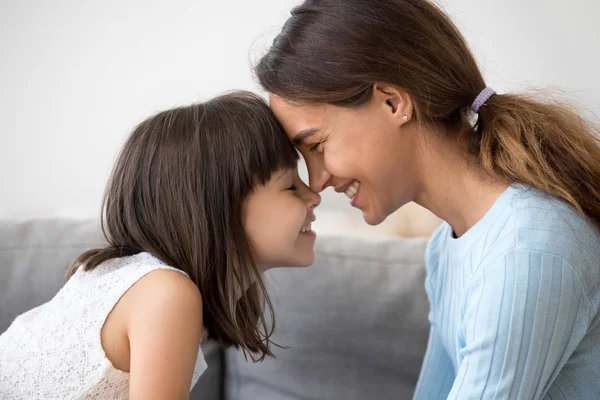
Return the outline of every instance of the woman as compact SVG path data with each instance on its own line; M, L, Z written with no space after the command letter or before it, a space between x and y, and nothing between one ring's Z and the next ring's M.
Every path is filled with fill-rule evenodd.
M593 399L600 393L600 150L595 128L572 110L557 103L513 94L497 94L487 86L472 54L456 27L443 12L427 0L308 0L296 8L256 69L260 83L270 93L271 107L306 160L312 189L318 192L330 186L347 195L369 224L378 224L403 205L413 200L446 221L433 236L428 247L426 288L431 306L429 344L414 398L419 399Z

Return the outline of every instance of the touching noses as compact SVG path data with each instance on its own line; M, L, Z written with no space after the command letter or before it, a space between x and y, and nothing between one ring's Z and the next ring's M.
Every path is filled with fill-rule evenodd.
M306 187L305 194L303 195L303 199L308 209L312 211L314 209L320 205L321 201L321 196L317 193L312 190L308 187Z
M314 192L319 193L326 189L328 187L333 186L331 174L327 171L322 163L318 163L318 165L308 166L309 184L310 189Z

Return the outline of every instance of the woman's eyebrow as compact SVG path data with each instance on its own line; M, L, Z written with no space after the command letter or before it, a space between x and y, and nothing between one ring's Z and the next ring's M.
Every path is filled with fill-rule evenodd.
M319 131L319 128L308 128L299 132L294 136L293 141L294 145L298 146L302 144L303 144L304 140Z

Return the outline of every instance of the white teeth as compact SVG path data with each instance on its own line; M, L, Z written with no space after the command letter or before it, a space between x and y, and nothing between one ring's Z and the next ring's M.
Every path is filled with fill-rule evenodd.
M356 181L344 192L349 199L353 199L353 198L356 194L357 193L360 186L360 182Z
M300 232L302 233L306 233L311 231L312 229L312 225L310 222L308 225L301 228Z

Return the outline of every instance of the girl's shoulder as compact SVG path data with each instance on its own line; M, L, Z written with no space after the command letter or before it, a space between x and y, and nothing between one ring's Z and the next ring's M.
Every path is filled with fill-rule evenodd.
M109 265L107 269L110 273L122 275L129 284L116 305L127 309L126 315L130 323L147 323L151 321L143 322L145 315L161 316L163 314L169 314L170 318L185 319L191 323L202 318L202 296L197 286L185 272L166 264L147 253L141 253L133 256L118 259L112 269ZM157 320L162 318L153 318Z
M131 390L136 392L140 397L145 397L147 388L153 386L142 384L134 386L136 382L152 382L173 394L170 390L176 387L190 387L207 367L200 349L200 343L203 331L202 297L198 288L192 280L178 270L162 267L152 270L137 280L121 298L111 313L117 318L107 328L115 328L111 331L103 332L107 343L111 343L111 337L126 337L127 347L114 349L115 359L120 360L130 374Z

